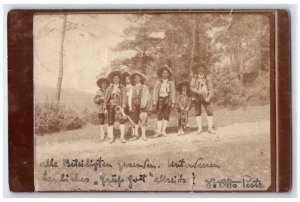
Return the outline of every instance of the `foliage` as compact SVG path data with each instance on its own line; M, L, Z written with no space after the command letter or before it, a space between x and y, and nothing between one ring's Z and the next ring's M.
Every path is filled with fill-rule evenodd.
M92 111L87 108L86 107L83 111L83 114L82 112L85 122L88 123L95 125L98 125L99 124L98 113L96 111Z
M35 106L35 133L41 135L45 133L51 133L60 131L77 129L82 127L85 123L83 120L76 111L76 110L69 105L65 105L61 104L58 108L56 103L52 102L48 102L44 103L36 103Z
M240 105L246 100L252 99L253 96L259 99L268 100L269 94L268 78L270 66L270 61L269 18L263 15L237 14L204 14L175 14L131 15L127 18L132 24L124 30L124 39L112 50L117 51L126 51L132 53L124 58L117 58L110 64L113 69L137 70L146 74L151 88L151 85L156 78L156 70L162 64L167 64L172 69L175 81L188 78L191 74L190 68L193 63L200 62L206 63L207 72L211 73L214 85L215 93L214 101L226 105Z

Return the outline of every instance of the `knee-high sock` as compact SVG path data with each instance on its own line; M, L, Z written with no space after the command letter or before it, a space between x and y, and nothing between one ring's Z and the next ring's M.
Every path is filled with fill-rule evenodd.
M113 125L109 125L108 128L108 138L110 139L114 139L113 130Z
M121 135L120 138L123 139L124 139L125 133L125 125L124 124L120 124L120 131Z
M103 125L100 125L100 139L103 139L105 137Z
M134 129L135 131L134 130L134 135L137 137L139 137L138 131L139 127L139 126L140 125L136 124Z
M157 123L157 132L160 134L162 132L162 128L163 120L158 120Z
M166 135L166 130L168 122L168 120L163 120L162 133L162 134Z
M208 128L208 130L212 130L213 122L213 116L207 116Z
M202 129L202 123L201 116L197 116L196 118L198 129L198 131L201 131Z
M145 131L145 126L141 126L142 134L142 138L146 138Z

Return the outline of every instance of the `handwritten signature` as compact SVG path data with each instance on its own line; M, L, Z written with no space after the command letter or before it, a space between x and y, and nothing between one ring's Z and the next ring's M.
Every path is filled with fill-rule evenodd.
M254 178L248 175L244 175L240 180L234 180L230 178L227 178L218 180L214 178L212 178L205 180L207 190L208 189L215 189L219 188L234 189L241 187L248 189L254 189L256 188L261 189L265 187L265 186L262 181L258 178Z

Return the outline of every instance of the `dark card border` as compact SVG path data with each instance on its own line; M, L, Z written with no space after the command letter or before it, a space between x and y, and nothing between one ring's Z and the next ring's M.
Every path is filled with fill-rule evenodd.
M82 13L146 13L167 13L213 12L219 12L230 13L229 9L208 10L170 9L158 10L142 9L144 10L132 9L127 10L108 9L104 10L13 10L9 12L7 21L8 59L8 119L9 155L9 186L11 191L16 192L34 192L34 154L33 87L33 18L34 14ZM271 25L277 26L277 34L275 28L271 30L271 52L270 76L271 116L271 185L266 192L286 192L290 190L291 186L291 88L290 65L290 23L288 10L247 10L234 10L234 12L261 13L267 12L270 20ZM278 89L276 90L275 79L277 75ZM276 64L278 68L278 72L274 72ZM278 134L278 139L276 139L276 131ZM276 128L276 120L279 122ZM276 104L276 93L278 99ZM275 52L275 47L279 47L276 51Z

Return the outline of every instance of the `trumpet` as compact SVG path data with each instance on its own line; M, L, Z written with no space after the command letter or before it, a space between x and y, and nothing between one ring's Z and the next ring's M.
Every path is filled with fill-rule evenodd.
M121 106L116 106L115 111L117 116L121 119L127 120L126 119L131 123L134 128L135 126L135 125L131 118L127 115L126 114Z

